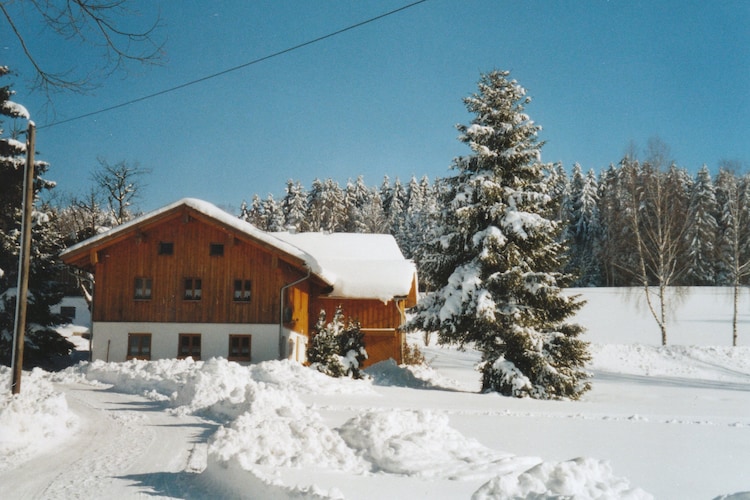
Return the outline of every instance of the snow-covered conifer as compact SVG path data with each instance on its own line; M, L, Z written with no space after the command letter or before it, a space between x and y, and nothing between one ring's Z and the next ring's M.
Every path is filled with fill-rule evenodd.
M599 236L598 185L595 173L591 170L584 176L579 164L575 164L573 169L570 193L570 208L568 228L569 255L566 270L575 276L574 286L597 286L600 282L600 268L597 256L596 244Z
M305 192L301 182L288 179L285 191L285 195L283 199L281 208L284 218L284 229L287 230L301 231L305 230L305 221L307 214L307 200Z
M321 310L314 334L311 340L307 352L308 361L312 367L325 374L335 377L349 376L356 379L363 378L362 363L368 358L364 343L364 335L361 331L359 322L345 318L342 307L338 306L331 321L327 324L325 311Z
M272 194L269 193L263 202L264 224L264 229L268 231L281 231L285 229L284 225L285 219L284 213L279 205L275 200Z
M58 258L63 238L50 222L51 209L38 205L40 193L54 188L55 183L43 178L50 164L38 160L34 165L35 173L31 255L29 274L29 298L27 310L23 368L38 366L49 368L58 366L62 358L67 356L74 346L52 328L65 320L59 315L51 312L51 307L59 303L63 295L63 287L56 277L63 272L63 266ZM22 206L26 144L14 138L5 138L0 120L0 217L0 293L0 363L9 365L11 361L12 341L15 318L16 288L18 280L18 266L21 232ZM13 93L10 86L0 86L0 118L21 119L25 120L30 117L24 107L11 101ZM0 78L8 73L8 67L0 67Z
M688 279L690 284L694 285L705 286L716 284L716 260L717 256L716 245L718 226L717 218L718 208L714 186L707 166L703 165L696 175L690 199L689 215L691 222L688 232L689 256Z
M482 75L478 86L479 92L464 99L467 109L476 116L469 126L459 126L460 139L471 147L472 155L454 160L455 177L448 178L436 225L442 234L430 243L430 253L424 265L430 267L439 289L428 294L417 307L411 327L437 332L442 343L472 344L482 352L482 389L512 396L543 398L577 398L589 388L588 375L583 366L589 357L586 343L579 339L582 327L566 322L583 304L576 298L563 295L561 289L567 278L558 271L563 248L558 241L558 225L548 218L551 200L540 157L539 128L524 112L524 106L530 102L525 90L504 71L495 71Z

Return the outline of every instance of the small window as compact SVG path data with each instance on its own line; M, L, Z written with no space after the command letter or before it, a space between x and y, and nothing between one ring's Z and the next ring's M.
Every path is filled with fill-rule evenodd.
M158 250L158 254L161 255L173 255L174 247L174 246L173 242L159 242Z
M248 362L251 361L251 335L229 335L229 346L228 361L244 361Z
M201 334L179 334L178 351L178 358L183 359L191 356L194 360L200 360L201 356Z
M147 333L130 333L128 336L128 345L127 360L134 359L151 360L151 334Z
M140 300L146 300L152 298L152 282L151 278L141 277L136 277L134 287L134 298Z
M233 300L237 302L249 302L251 299L251 280L234 280Z
M202 280L199 278L185 278L184 283L185 281L184 298L186 300L200 300L202 295Z
M216 243L212 243L210 244L210 248L209 250L210 256L223 256L224 254L224 245L222 244Z
M76 306L61 306L60 310L60 314L67 322L71 322L75 319L76 315Z

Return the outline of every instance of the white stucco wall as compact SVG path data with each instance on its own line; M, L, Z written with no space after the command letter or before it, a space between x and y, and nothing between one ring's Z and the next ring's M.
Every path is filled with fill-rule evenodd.
M61 312L61 307L75 307L75 316L72 320L71 323L78 326L82 326L87 328L91 328L91 314L88 308L88 305L83 297L73 297L65 296L59 304L54 305L50 307L50 311L56 314Z
M179 333L201 334L201 359L206 360L212 357L228 357L229 335L251 335L251 362L258 362L279 359L279 326L266 324L151 323L141 322L93 322L92 357L97 360L118 362L126 360L128 333L151 333L151 359L177 358L178 352ZM290 332L285 331L285 338Z

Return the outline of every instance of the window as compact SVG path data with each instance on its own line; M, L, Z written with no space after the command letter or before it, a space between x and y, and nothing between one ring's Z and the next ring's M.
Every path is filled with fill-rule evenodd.
M151 334L147 333L130 333L128 336L128 345L127 360L134 359L151 360Z
M134 298L137 299L143 299L141 300L151 299L152 295L152 282L151 278L141 277L135 277L134 294Z
M158 250L158 254L161 255L173 255L174 247L174 246L173 242L159 242Z
M71 322L75 319L76 315L76 306L61 306L60 311L61 316L67 321Z
M251 280L234 280L234 285L233 300L237 302L249 302L251 299Z
M184 358L191 357L195 360L200 360L201 354L201 334L179 334L178 351L178 358L182 359Z
M251 361L251 335L229 335L229 347L228 360L233 361Z
M210 256L223 256L224 254L224 246L223 244L215 243L211 243L210 245L209 252Z
M199 278L185 278L184 300L200 300L202 293L202 280Z

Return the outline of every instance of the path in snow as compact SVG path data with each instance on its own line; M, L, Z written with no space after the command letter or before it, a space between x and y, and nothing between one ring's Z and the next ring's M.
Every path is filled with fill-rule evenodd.
M201 486L189 470L191 452L196 443L205 442L207 436L215 432L216 426L197 417L189 416L176 417L166 413L164 404L136 396L119 393L101 388L80 384L59 387L65 392L70 409L81 419L79 432L57 448L24 463L18 468L6 470L0 473L0 497L18 499L115 498L149 497L155 494L169 497L202 496Z

